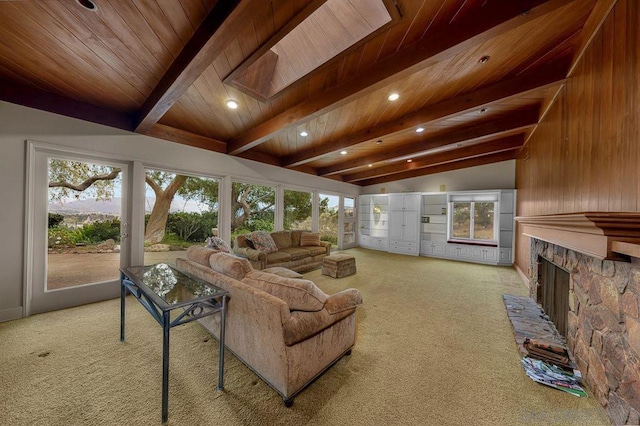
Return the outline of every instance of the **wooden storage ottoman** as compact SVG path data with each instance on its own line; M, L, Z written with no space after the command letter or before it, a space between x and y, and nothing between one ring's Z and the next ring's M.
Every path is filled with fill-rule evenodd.
M356 268L355 257L347 254L335 254L326 257L323 259L322 274L330 276L334 278L339 278L354 274L356 273Z

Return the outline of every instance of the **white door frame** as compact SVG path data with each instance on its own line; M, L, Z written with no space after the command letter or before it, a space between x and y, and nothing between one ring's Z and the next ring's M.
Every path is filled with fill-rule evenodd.
M42 187L42 173L48 172L48 157L58 157L81 161L94 162L117 166L122 169L123 194L122 198L121 229L122 237L120 259L121 264L127 264L131 254L130 228L132 211L130 201L132 185L131 180L133 169L133 162L106 155L98 155L94 152L90 152L27 140L25 212L25 247L23 307L23 316L28 316L33 314L117 297L120 292L119 280L91 284L46 292L45 288L46 282L46 267L47 245L40 246L47 237L47 218L42 209L46 212L48 199L46 188ZM34 305L34 295L41 296L40 291L47 294L48 301Z

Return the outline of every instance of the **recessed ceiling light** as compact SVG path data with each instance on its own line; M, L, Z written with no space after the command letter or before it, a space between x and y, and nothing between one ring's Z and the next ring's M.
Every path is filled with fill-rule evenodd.
M487 112L488 110L488 108L483 108L479 110L480 114L483 114Z
M237 109L239 105L238 102L232 99L230 99L226 101L226 103L227 107L231 109Z
M412 161L412 159L408 159L407 161L406 159L407 163L411 163Z
M478 63L483 64L487 63L489 61L490 57L491 56L486 55L482 57L478 60Z
M308 132L304 131L302 131L301 133L300 131L300 136L304 137L308 136Z
M93 1L89 0L76 0L77 3L84 8L91 11L95 11L97 10L97 6L96 5Z
M388 100L391 101L396 101L400 97L398 93L393 93L389 95Z
M424 131L425 129L422 127L418 127L415 131L417 132L415 133L420 133Z
M348 153L346 152L348 151L344 150L340 152L341 155L345 155Z
M368 167L372 167L372 164L369 164Z

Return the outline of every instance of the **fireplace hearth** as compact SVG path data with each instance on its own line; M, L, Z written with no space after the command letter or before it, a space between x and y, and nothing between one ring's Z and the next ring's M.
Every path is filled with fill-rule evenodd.
M544 307L545 311L550 317L557 316L564 317L568 347L593 394L606 409L613 424L640 424L640 317L639 313L640 287L640 259L632 258L630 262L602 260L544 241L531 238L531 259L530 296ZM558 284L556 278L566 273L567 282ZM546 264L554 265L554 273L548 272ZM567 309L563 314L558 308L566 303ZM552 304L548 310L545 306L550 299ZM560 331L563 318L556 325ZM566 302L562 302L561 292L566 298ZM553 285L548 284L553 279Z

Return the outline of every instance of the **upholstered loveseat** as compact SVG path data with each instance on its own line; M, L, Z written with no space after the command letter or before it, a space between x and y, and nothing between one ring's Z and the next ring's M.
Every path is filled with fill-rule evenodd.
M283 267L295 271L305 271L316 267L321 266L323 257L330 255L331 243L317 240L317 245L301 245L302 234L309 231L293 230L295 231L281 231L273 232L269 234L277 246L277 251L270 253L258 250L252 246L246 235L237 236L235 240L233 249L234 253L249 260L254 269L263 269L273 267Z
M253 269L247 259L202 247L193 246L186 252L186 258L177 258L177 267L229 292L225 344L227 349L231 352L281 395L286 406L291 406L294 397L316 378L343 356L349 354L355 342L355 307L363 302L358 289L346 289L329 297L309 280L286 278ZM204 327L217 338L219 333L219 315L214 315L199 320Z

